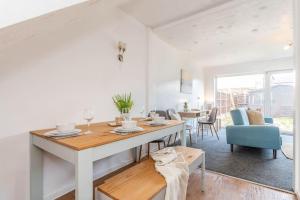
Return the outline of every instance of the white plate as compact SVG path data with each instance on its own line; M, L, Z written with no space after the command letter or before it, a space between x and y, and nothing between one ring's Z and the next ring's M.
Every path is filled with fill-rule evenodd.
M112 129L116 132L122 133L137 132L145 130L144 129L140 127L131 128L129 129L125 129L122 127L118 127L114 129Z
M169 123L167 121L161 122L157 122L152 121L145 123L150 126L159 126L166 125Z
M61 132L57 130L50 131L44 134L46 136L61 137L73 135L75 135L81 132L81 129L75 129L71 131Z

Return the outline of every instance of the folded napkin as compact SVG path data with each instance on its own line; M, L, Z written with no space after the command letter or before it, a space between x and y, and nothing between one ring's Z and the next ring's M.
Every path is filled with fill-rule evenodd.
M189 174L189 169L188 164L181 153L177 153L173 147L169 147L150 154L154 161L155 159L155 167L158 172L165 178L167 185L166 189L165 200L186 200L186 196Z
M151 152L151 156L154 161L156 161L155 164L159 166L162 166L167 164L173 161L177 158L177 154L174 148L170 147L157 151L152 153Z

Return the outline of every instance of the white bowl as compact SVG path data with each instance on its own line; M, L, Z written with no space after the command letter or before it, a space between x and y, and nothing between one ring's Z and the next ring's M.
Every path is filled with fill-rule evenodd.
M164 123L165 121L165 117L156 117L153 119L154 123Z
M75 123L67 123L65 124L60 124L56 125L56 129L60 132L66 132L73 131L75 128Z
M131 129L137 127L137 121L129 120L125 121L122 121L122 128L125 129Z

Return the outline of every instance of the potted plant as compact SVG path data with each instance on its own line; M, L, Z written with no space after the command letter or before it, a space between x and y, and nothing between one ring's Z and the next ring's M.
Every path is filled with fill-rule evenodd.
M129 114L134 104L133 99L132 101L131 93L127 94L126 93L122 95L116 95L112 97L114 103L121 115L121 119L122 118L125 120L129 120L130 118ZM120 120L116 120L117 122Z
M184 112L188 112L189 111L188 107L188 103L186 102L184 102Z

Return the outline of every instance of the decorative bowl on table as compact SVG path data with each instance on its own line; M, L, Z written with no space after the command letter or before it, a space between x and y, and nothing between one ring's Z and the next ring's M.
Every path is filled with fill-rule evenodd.
M45 133L44 135L48 137L67 137L80 135L81 131L81 129L76 129L75 124L76 123L69 123L65 124L60 124L56 125L56 129Z
M166 118L164 117L156 117L152 120L154 121L150 121L146 123L146 125L153 126L160 126L167 125L168 123L168 121L164 119Z
M118 133L127 133L136 132L143 131L144 129L140 127L137 126L137 121L131 120L127 120L129 121L122 121L122 126L120 127L115 128L114 131Z

